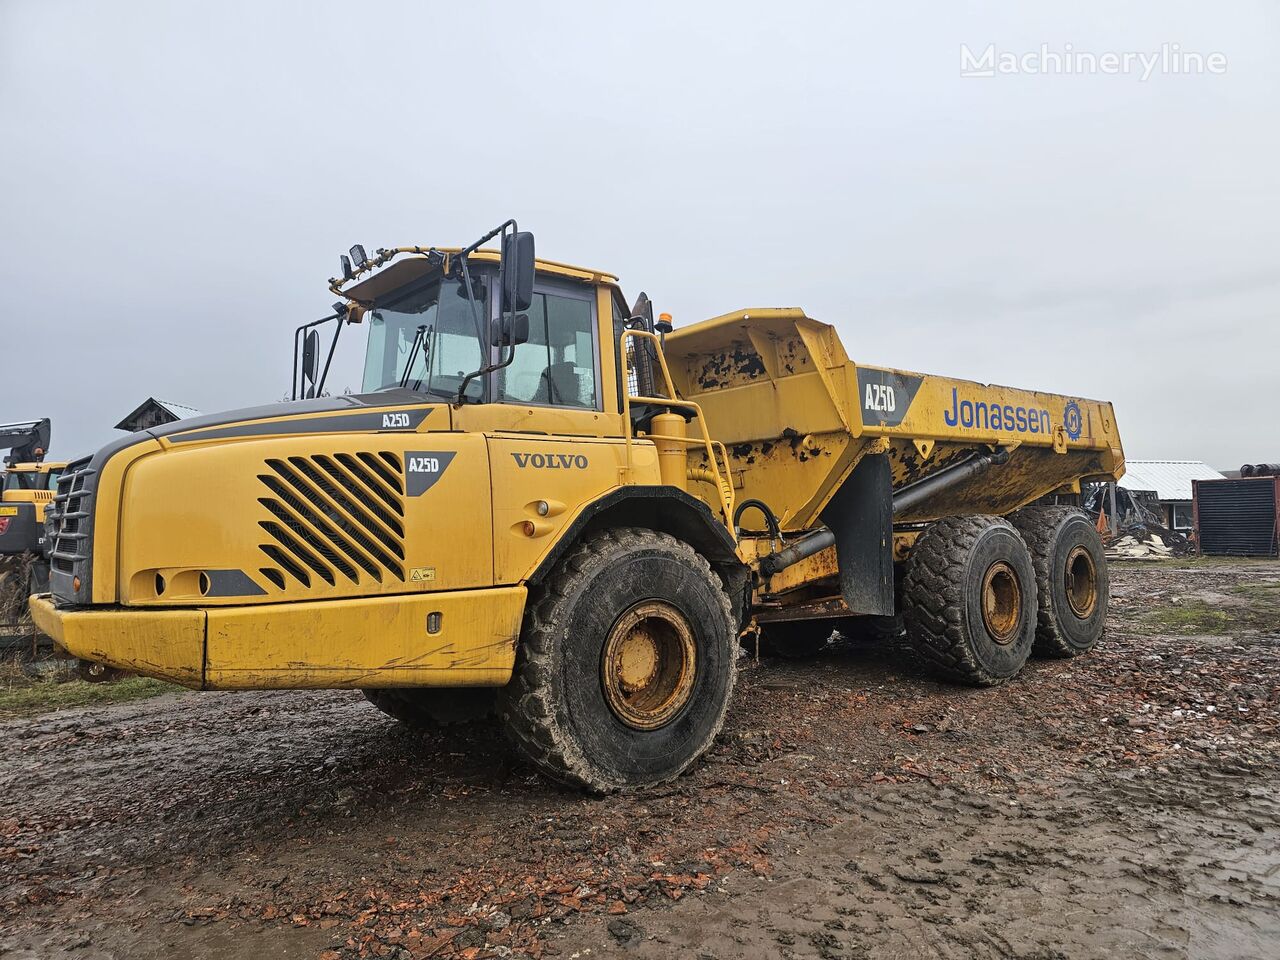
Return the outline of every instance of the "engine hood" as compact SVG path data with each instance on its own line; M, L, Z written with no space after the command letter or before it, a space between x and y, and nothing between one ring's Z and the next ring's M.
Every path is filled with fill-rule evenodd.
M257 436L311 433L326 433L394 431L416 431L430 415L440 422L431 424L430 429L449 430L449 408L447 403L429 401L420 393L405 388L368 394L347 395L277 403L229 411L176 421L144 432L150 436L173 444L222 439L236 439Z
M74 530L62 530L64 545L55 532L52 585L55 596L65 605L115 600L117 522L98 525L100 510L111 522L119 519L126 473L135 462L166 449L183 450L206 446L211 442L332 435L399 436L403 439L421 431L449 431L452 417L449 405L408 389L277 403L206 415L128 434L99 449L94 455L71 464L58 488L75 514ZM60 546L65 548L66 556L58 556Z

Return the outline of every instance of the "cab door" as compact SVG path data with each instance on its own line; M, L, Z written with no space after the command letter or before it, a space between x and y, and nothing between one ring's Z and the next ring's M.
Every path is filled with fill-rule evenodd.
M627 454L616 406L616 387L602 378L602 349L596 285L540 276L529 311L529 341L516 347L513 362L493 375L490 405L459 410L463 416L485 418L493 482L494 583L514 583L524 578L557 540L560 531L574 516L578 507L618 485Z
M593 283L540 274L535 283L532 303L526 313L529 320L529 341L515 346L513 362L489 376L489 403L464 405L454 411L455 429L473 432L615 437L624 435L618 408L611 315L605 316L602 336L599 302L605 294Z

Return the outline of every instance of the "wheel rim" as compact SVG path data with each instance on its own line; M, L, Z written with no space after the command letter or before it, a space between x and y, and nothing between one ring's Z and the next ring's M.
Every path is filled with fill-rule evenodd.
M1022 593L1017 575L1011 565L1004 561L998 561L988 568L984 578L982 590L982 615L987 631L998 644L1008 645L1015 637L1021 620L1022 608Z
M1065 571L1065 592L1070 607L1076 618L1087 619L1092 615L1097 607L1098 597L1097 570L1092 555L1085 547L1079 546L1072 550L1067 560Z
M690 700L696 668L696 649L692 632L683 614L663 601L647 601L633 607L621 616L610 632L603 649L601 664L602 684L609 707L624 724L639 730L652 730L669 723Z

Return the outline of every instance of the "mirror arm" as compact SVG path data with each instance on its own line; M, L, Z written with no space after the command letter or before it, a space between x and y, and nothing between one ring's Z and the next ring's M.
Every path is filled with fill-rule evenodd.
M301 386L299 378L299 339L306 330L323 324L329 321L341 318L345 312L336 312L322 318L299 325L295 330L295 334L293 366L293 379L291 387L292 399L297 401L299 390ZM332 348L329 356L332 357ZM326 363L326 374L328 368Z
M342 322L338 322L333 336L323 370L316 385L315 395L320 396L323 390L340 335L344 325ZM343 316L340 314L336 314L335 318Z
M293 357L293 369L291 383L291 399L295 401L298 399L298 394L299 382L298 371L300 351L299 341L303 328L301 326L295 329L295 333Z
M507 227L516 228L516 221L513 219L509 219L480 238L467 247L462 250L456 255L464 259L469 254L473 252L494 237L505 232Z
M513 234L518 228L515 219L510 219L458 253L474 317L475 305L467 273L467 255L495 236L505 238L509 227ZM490 363L482 364L481 368L467 375L460 385L453 404L458 407L465 402L465 392L471 381L480 377L484 377L508 366L514 361L515 349L513 344L507 359L496 364ZM505 318L505 272L508 267L504 257L500 257L497 278L497 302L500 322ZM492 346L492 308L486 314L483 342L486 353ZM506 246L500 238L500 251ZM477 335L481 334L477 321ZM513 305L512 318L516 312Z

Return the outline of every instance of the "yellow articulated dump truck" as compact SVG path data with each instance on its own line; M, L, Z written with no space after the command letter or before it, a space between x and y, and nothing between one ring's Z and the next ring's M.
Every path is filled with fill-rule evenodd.
M986 686L1013 678L1031 653L1072 657L1099 641L1108 604L1107 570L1095 526L1075 508L1082 479L1120 477L1124 457L1110 404L854 364L833 328L794 309L743 310L674 330L643 295L629 308L613 275L535 258L533 237L510 221L465 248L401 247L343 256L334 314L295 331L294 401L186 420L131 435L66 468L53 507L51 592L31 600L35 622L74 656L202 689L355 688L396 719L428 725L496 713L518 751L551 777L598 791L639 788L676 777L705 751L723 724L742 645L789 657L813 651L850 622L901 624L901 640L945 678ZM345 329L364 328L364 384L357 394L324 396L327 371Z

